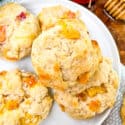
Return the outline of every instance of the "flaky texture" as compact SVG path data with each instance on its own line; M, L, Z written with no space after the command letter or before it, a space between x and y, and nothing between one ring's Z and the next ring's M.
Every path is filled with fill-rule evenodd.
M87 88L79 94L73 95L69 92L67 92L59 91L55 90L55 99L56 101L64 112L68 113L70 116L76 119L85 119L93 117L98 114L103 112L104 111L109 108L112 108L116 99L116 96L118 84L118 77L115 71L109 66L110 68L110 72L107 72L107 65L110 65L110 64L105 63L105 72L103 72L103 74L104 76L99 77L101 76L97 73L99 75L92 79L95 79L92 83L96 82L98 85L98 82L103 83L99 85L101 86L96 86L96 84L90 87L91 88ZM108 78L107 80L107 76L108 74ZM105 79L106 76L106 81ZM105 61L104 59L103 61Z
M38 18L40 21L41 26L42 30L45 30L54 26L55 26L59 19L63 19L67 18L72 19L78 17L78 13L73 12L67 8L63 6L59 5L57 5L55 6L43 8L42 9L38 16Z
M98 65L102 58L101 59L101 54L100 49L96 41L91 42L85 24L81 21L77 19L61 19L63 20L59 20L58 24L54 27L42 32L42 34L40 34L38 38L36 38L33 44L31 56L33 65L36 72L40 78L43 84L56 89L66 89L71 86L73 86L73 85L69 83L76 83L73 81L79 80L83 83L87 81L95 71L97 69ZM85 77L85 81L84 79L83 77Z
M69 84L74 84L73 86L68 88L69 89L65 90L73 95L81 93L83 91L88 88L95 86L100 86L104 83L108 83L109 77L109 75L111 71L112 67L112 63L110 59L105 58L104 57L100 63L99 63L97 67L98 67L96 71L94 72L96 73L93 73L92 77L87 81L83 83L80 83L80 81L75 81L75 83L71 83ZM96 56L95 58L97 58Z
M52 104L52 100L50 96L49 97L47 88L43 87L42 85L37 78L33 74L19 71L20 70L14 70L10 71L6 71L0 72L0 125L38 125L40 121L46 118L50 110Z
M22 6L16 3L9 3L0 7L0 56L3 57L8 60L12 61L16 61L21 59L26 56L30 55L32 44L33 41L39 33L40 32L40 28L39 23L36 17L30 13Z
M121 117L122 121L122 125L125 125L125 94L123 97L123 101L120 112Z

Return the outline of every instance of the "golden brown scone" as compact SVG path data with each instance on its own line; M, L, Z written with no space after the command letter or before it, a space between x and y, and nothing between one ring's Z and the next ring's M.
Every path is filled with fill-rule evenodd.
M12 61L16 61L21 59L24 57L29 55L31 51L32 43L35 38L39 33L40 32L40 28L39 23L36 17L30 13L22 6L16 3L9 3L0 7L0 56L4 57L6 59Z
M87 81L96 70L98 67L98 65L102 58L101 57L101 53L100 49L96 41L91 42L85 24L81 21L77 19L61 19L56 26L42 32L35 40L33 44L31 56L33 65L36 72L40 78L43 84L50 87L63 90L68 88L69 87L75 85L69 83L76 83L73 81L80 80L82 84Z
M59 5L57 5L55 6L43 8L42 9L38 16L38 18L39 18L42 30L45 30L49 28L54 26L55 24L56 26L56 22L57 23L59 19L63 19L67 18L72 19L78 17L78 14L74 12L73 12L67 8L63 6Z
M122 125L125 125L125 94L123 97L123 103L122 104L120 113L122 121Z
M82 82L78 80L74 82L76 83L71 83L69 84L74 84L73 86L69 87L66 91L72 94L73 95L81 93L83 91L88 88L95 86L99 86L104 83L107 83L109 79L109 75L112 69L112 64L111 60L108 59L103 57L102 62L101 61L98 65L98 67L96 71L88 81L84 82L84 84L80 83Z
M40 83L36 76L30 73L24 72L22 72L18 70L13 70L11 71L4 71L0 72L0 125L37 125L41 122L40 121L46 118L50 110L52 104L52 100L50 96L48 95L48 91L46 87L42 86L41 81Z
M107 69L108 70L106 65L110 65L111 64L105 63L105 71L103 74L104 76L101 74L95 75L92 81L93 86L85 88L81 93L73 95L73 94L69 92L65 92L57 90L55 90L55 99L56 101L59 105L62 110L63 111L67 113L72 117L76 119L85 119L93 117L98 114L102 113L104 111L109 108L112 108L116 99L117 90L118 86L118 78L117 73L113 70L111 66L109 66L110 68L110 72L107 72ZM104 59L103 61L106 61L107 59L106 60ZM101 66L100 68L102 68ZM100 72L99 70L98 72ZM106 77L106 81L105 79ZM104 72L104 69L103 70ZM99 84L101 85L98 85Z

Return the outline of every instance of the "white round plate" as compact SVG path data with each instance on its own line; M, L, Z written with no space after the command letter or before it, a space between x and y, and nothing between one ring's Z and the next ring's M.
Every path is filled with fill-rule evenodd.
M89 11L83 7L70 1L66 0L19 0L19 4L20 3L30 11L37 15L40 11L42 7L50 6L54 5L58 5L60 4L65 6L69 8L73 11L79 10L78 11L80 12L81 16L81 18L85 23L89 31L91 38L97 40L101 48L103 55L111 58L113 62L113 66L114 68L120 76L120 70L119 66L120 62L118 53L117 48L115 44L115 42L110 33L103 23L93 14ZM47 119L43 121L40 125L100 125L105 119L109 114L111 110L108 110L101 114L91 119L87 120L74 120L71 118L65 113L61 112L61 111L57 105L58 104L54 104L51 112ZM20 61L15 63L11 63L6 61L0 60L0 70L9 70L15 68L19 68L26 71L34 71L32 66L30 57L28 58L26 58Z

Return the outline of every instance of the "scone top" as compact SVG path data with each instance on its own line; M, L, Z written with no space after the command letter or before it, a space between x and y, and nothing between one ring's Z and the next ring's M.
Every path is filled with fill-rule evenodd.
M74 81L80 80L80 84L84 84L95 71L99 62L101 61L101 52L99 47L96 41L92 42L90 38L86 27L84 23L80 19L76 17L70 18L57 18L56 16L56 22L54 26L52 26L46 30L45 30L37 37L33 43L32 52L31 54L32 60L33 65L36 72L40 78L43 84L50 87L63 90L68 88L75 84L77 83ZM47 14L52 13L48 10L49 12L45 14ZM44 25L44 19L43 21L43 27ZM61 7L60 10L61 12Z

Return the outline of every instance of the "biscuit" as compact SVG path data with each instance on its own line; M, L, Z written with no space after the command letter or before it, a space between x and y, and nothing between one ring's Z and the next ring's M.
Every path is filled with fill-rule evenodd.
M125 94L123 97L123 101L120 112L121 117L122 121L122 125L125 125Z
M69 115L75 119L87 119L95 116L96 115L101 113L107 109L112 108L116 99L117 90L118 82L118 77L115 71L111 68L109 73L108 74L108 79L107 83L104 79L104 83L103 83L99 86L94 85L89 88L87 88L79 94L74 95L70 94L72 93L66 92L55 90L55 96L54 96L56 101L64 112L68 113ZM97 80L94 82L101 82L100 79L103 80L103 78L98 77L97 76ZM104 72L104 78L107 74L107 72ZM105 69L107 67L106 65ZM99 78L99 81L98 80L98 78ZM94 79L96 79L95 77Z
M30 73L22 72L18 70L14 70L10 71L4 71L0 72L0 125L38 125L40 121L46 118L50 110L52 104L52 100L50 96L48 95L48 91L39 81L36 76Z
M74 82L76 83L70 83L68 84L73 84L73 86L69 87L66 91L74 95L77 94L81 93L83 91L88 88L95 86L99 86L104 83L107 83L109 79L109 75L112 69L112 64L111 60L104 57L103 57L102 61L98 64L98 68L97 69L93 74L90 79L86 82L84 84L80 83L81 82L77 80L77 81Z
M81 80L84 85L84 82L88 80L91 75L95 71L98 66L98 64L101 60L101 52L99 47L95 41L93 41L93 45L89 37L86 26L85 25L81 20L75 19L61 19L56 26L44 31L37 37L33 43L31 55L33 65L36 72L40 78L43 84L56 89L66 89L70 86L69 83L75 83L72 81L76 81L79 77L82 77L81 79L85 79L83 77L87 80Z
M38 16L38 18L40 21L41 26L42 30L45 30L54 26L58 21L58 19L63 19L67 18L72 19L78 17L78 13L73 12L67 8L63 6L59 5L57 5L55 6L43 8L42 9Z
M0 56L3 57L8 60L12 61L16 61L21 59L26 56L30 55L32 44L33 41L38 34L39 34L40 30L39 22L37 18L32 14L27 11L24 7L16 3L9 3L0 7ZM11 11L11 15L10 13Z

